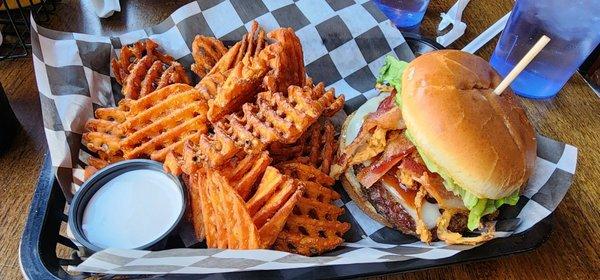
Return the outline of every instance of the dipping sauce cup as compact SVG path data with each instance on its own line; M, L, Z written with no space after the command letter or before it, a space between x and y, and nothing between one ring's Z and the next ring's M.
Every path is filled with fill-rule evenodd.
M70 228L76 239L87 249L94 252L108 248L133 249L161 249L170 233L176 229L185 211L185 191L179 179L163 171L162 164L154 161L138 159L119 162L108 166L100 170L84 183L75 196L71 204L69 219Z

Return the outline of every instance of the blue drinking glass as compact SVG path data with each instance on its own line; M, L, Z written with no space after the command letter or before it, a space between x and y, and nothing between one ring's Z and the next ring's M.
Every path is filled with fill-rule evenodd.
M397 27L401 28L410 29L415 27L421 23L428 5L430 1L428 0L372 0L377 4L379 8Z
M573 0L569 1L559 0L517 0L510 17L492 56L490 60L491 65L503 76L507 75L518 61L523 57L542 35L546 35L552 39L545 47L513 82L510 87L520 96L537 99L554 97L600 42L600 6L597 0Z

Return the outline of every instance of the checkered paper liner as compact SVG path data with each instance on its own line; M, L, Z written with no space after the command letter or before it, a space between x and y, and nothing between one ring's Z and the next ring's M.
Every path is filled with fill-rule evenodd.
M231 0L227 1L201 1L189 3L176 11L166 20L155 26L114 37L107 37L54 31L32 24L32 39L33 61L42 106L44 125L53 167L65 195L69 200L82 182L83 171L90 153L81 142L84 125L98 107L114 106L122 97L110 67L110 59L118 56L121 47L144 38L153 38L171 55L187 67L192 63L191 42L196 34L211 35L223 40L230 45L241 38L248 30L254 18L269 31L280 26L290 26L295 30L303 45L304 59L308 73L314 80L336 88L336 93L346 95L345 113L352 112L367 100L377 94L373 88L378 70L387 54L410 62L414 57L401 34L370 1L331 1L311 0L291 1L267 0L259 1ZM347 242L341 247L321 257L307 257L271 250L253 250L247 251L204 249L176 249L157 252L109 249L95 254L73 270L113 274L207 273L254 270L284 269L317 266L410 260L414 258L437 259L448 257L473 246L453 246L438 242L428 245L384 226L365 215L349 197L341 187L336 187L343 197L335 202L346 210L341 219L351 223L352 227L345 237ZM538 155L535 172L517 206L503 209L497 227L497 237L502 237L527 230L552 212L564 196L570 185L575 169L577 154L577 148L538 135Z
M83 171L90 153L81 143L85 121L93 117L94 108L113 106L123 97L110 66L110 59L119 55L121 47L148 37L158 42L164 50L188 68L192 64L191 45L195 36L199 34L217 37L229 45L240 40L255 19L268 31L280 27L292 27L302 43L307 72L314 80L336 88L336 92L344 94L350 108L377 94L372 85L386 55L394 55L409 62L414 56L401 34L371 1L333 1L311 0L292 1L276 0L245 0L192 2L178 9L160 24L141 30L132 31L117 37L94 36L85 34L58 32L32 24L31 36L34 66L43 112L44 127L54 169L58 180L68 200L83 182Z
M338 184L337 189L343 196L336 203L344 208L346 214L341 218L351 223L352 227L345 237L347 241L341 247L321 257L307 257L284 252L269 250L174 249L154 252L135 250L108 249L95 254L73 269L75 271L112 274L201 274L261 270L275 270L349 264L405 261L416 258L433 260L451 257L458 253L476 247L465 245L448 245L443 242L435 242L429 245L421 242L415 238L386 227L365 215ZM496 238L506 237L529 229L553 212L566 193L570 185L575 171L577 152L575 147L538 135L538 154L535 164L535 169L517 205L501 209L496 228Z

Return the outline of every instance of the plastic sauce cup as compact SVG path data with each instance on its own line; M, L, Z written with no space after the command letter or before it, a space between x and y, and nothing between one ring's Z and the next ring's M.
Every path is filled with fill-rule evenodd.
M89 251L96 252L106 248L158 250L163 248L169 235L176 229L184 214L186 207L185 191L179 179L174 176L163 171L162 163L149 160L137 159L119 162L108 166L100 170L83 184L72 201L69 212L69 226L76 240Z

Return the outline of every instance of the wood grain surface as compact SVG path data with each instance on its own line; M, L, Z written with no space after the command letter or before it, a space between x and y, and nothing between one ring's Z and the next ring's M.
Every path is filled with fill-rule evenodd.
M554 215L554 229L549 240L537 250L513 256L467 264L462 264L410 273L373 277L369 279L594 279L600 275L599 237L600 233L600 139L600 100L577 73L554 99L542 101L523 100L528 114L540 134L575 145L579 150L578 164L574 184ZM21 279L18 258L18 246L43 157L47 149L44 136L38 95L31 58L0 62L0 81L4 87L15 112L23 127L10 151L0 157L0 279ZM91 8L91 1L76 1L64 0L58 6L57 12L45 26L57 30L107 35L115 34L156 24L166 17L178 7L190 1L121 1L123 11L108 19L98 19ZM468 25L465 35L449 47L460 49L512 8L512 0L479 0L470 2L462 18ZM433 0L430 5L420 31L426 37L435 37L440 12L448 11L454 0ZM497 41L493 40L476 54L488 59Z

